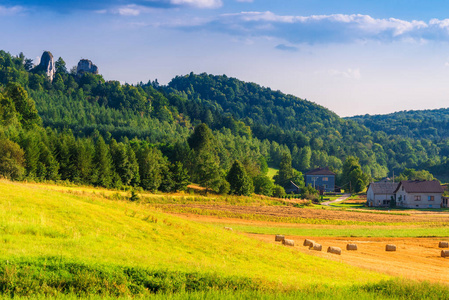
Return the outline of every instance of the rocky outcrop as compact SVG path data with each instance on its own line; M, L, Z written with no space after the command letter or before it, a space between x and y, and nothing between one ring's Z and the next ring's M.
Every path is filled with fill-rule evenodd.
M46 51L42 54L40 62L37 68L40 71L44 71L51 81L52 81L56 72L55 64L53 56L51 52L47 51Z
M98 74L98 67L89 60L87 59L82 59L78 62L77 69L77 74L80 75L87 72L95 74Z

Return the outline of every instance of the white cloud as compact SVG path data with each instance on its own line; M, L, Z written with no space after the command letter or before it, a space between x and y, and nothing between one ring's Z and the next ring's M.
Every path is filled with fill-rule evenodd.
M395 18L376 19L368 15L356 14L347 15L343 14L301 16L289 15L279 15L269 11L262 12L254 11L221 15L202 25L200 29L224 32L234 35L265 36L280 38L292 44L338 43L361 42L372 40L387 42L395 41L424 43L431 40L444 41L449 41L449 19L441 20L434 19L428 22L417 20L408 21Z
M333 69L329 70L328 71L327 73L332 76L337 77L341 77L345 78L358 80L361 79L360 69L353 69L349 68L345 71L341 71Z
M20 14L26 11L25 10L22 6L11 6L13 7L0 6L0 15L4 15L2 16L9 15L15 15Z
M140 14L141 12L141 10L140 9L135 7L136 6L126 6L128 7L124 7L118 8L118 14L126 16L136 16Z
M200 8L217 8L222 6L223 4L221 0L170 0L170 3L174 5L186 5L195 7Z
M116 7L108 10L97 10L96 13L103 14L107 13L116 14L123 16L138 16L143 13L147 13L152 12L155 10L152 8L138 5L132 4L129 5Z

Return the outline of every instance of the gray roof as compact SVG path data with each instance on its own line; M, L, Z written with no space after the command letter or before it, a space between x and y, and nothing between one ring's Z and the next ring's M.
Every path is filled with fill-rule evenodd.
M371 187L375 195L376 194L394 194L394 192L398 186L400 184L398 183L391 182L385 181L379 181L381 182L376 182L370 183L369 187L367 188Z
M407 193L443 193L444 191L443 187L441 186L439 182L435 180L431 181L421 181L415 180L417 181L401 181L400 183L404 188ZM400 186L397 186L396 190L398 190Z

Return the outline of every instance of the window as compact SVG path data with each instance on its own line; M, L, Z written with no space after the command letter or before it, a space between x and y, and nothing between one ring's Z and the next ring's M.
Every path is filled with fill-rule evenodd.
M434 196L428 196L428 201L434 201Z
M419 195L415 195L414 198L415 201L421 201L421 196Z
M322 181L323 180L324 181L328 181L328 177L323 177Z

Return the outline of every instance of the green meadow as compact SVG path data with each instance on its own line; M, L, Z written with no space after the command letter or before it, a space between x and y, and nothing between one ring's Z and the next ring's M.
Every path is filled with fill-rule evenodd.
M275 298L298 299L320 299L335 295L336 300L354 296L360 299L442 299L449 291L446 286L402 281L388 276L317 257L307 255L281 245L268 244L215 226L193 222L169 215L147 205L144 201L112 200L102 196L67 193L38 186L0 180L0 291L3 298L19 297L70 299L80 297L89 299L142 297L153 299L268 299Z
M224 223L215 225L219 227L224 226L230 226L235 230L241 232L263 234L281 234L297 236L334 237L419 237L449 237L449 226L420 225L412 225L384 226L375 225L371 226L362 225L356 226L352 225L344 226L321 226L293 227L281 226L259 225L228 224Z

